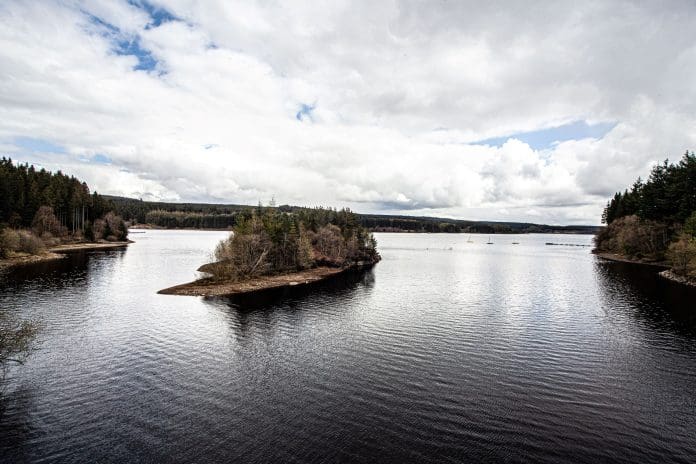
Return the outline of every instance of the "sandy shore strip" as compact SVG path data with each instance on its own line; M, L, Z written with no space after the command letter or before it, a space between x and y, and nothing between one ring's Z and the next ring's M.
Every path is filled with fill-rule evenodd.
M36 255L24 255L14 256L10 258L0 259L0 269L5 269L17 266L28 265L36 263L57 260L65 258L66 254L70 253L97 250L108 250L122 248L128 246L133 241L123 241L119 242L81 243L64 244L52 247L40 254Z
M372 266L353 266L341 268L329 267L319 267L289 274L262 276L243 281L222 281L206 278L160 290L158 294L212 297L227 296L256 292L269 289L309 284L321 281L348 271L364 269Z

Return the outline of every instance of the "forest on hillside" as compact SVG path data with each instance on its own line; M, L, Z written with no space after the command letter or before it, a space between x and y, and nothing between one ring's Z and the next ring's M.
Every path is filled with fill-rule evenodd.
M46 247L70 241L125 240L128 232L124 221L113 212L114 207L111 202L95 192L91 193L87 184L72 176L67 176L59 171L54 173L26 164L16 164L9 158L2 157L0 161L0 258L16 252L35 254L41 251Z
M665 261L672 265L676 273L696 279L696 155L687 151L678 163L670 163L666 160L661 164L654 166L647 180L638 179L630 188L615 194L603 211L602 222L607 225L595 237L596 251L615 253L631 258L648 261Z
M133 224L143 224L170 229L182 228L231 229L236 223L235 217L241 213L249 211L259 206L231 204L181 203L153 202L121 197L106 197L114 204L115 212ZM593 234L599 229L594 226L556 226L528 223L461 220L446 218L398 215L374 214L361 214L355 213L362 226L373 232L406 232L507 234L522 233L564 233ZM286 213L312 209L305 207L284 205L276 206L261 206L262 210L273 209Z

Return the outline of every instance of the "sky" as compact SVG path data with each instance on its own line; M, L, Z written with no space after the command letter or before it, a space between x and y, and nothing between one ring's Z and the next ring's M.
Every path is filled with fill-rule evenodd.
M0 155L77 176L98 192L152 200L266 204L348 207L357 212L440 216L477 220L524 221L553 224L598 224L605 201L665 158L675 161L696 146L696 4L692 1L481 2L475 1L287 1L238 2L226 0L106 1L4 1L0 2Z

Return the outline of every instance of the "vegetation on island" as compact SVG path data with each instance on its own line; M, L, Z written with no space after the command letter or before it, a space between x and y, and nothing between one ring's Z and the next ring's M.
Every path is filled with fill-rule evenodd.
M241 280L260 276L295 272L321 266L346 267L373 264L381 259L376 249L376 240L360 223L358 216L347 209L338 210L321 208L303 209L293 212L284 212L276 208L259 208L245 211L238 215L236 224L230 236L218 244L214 253L215 263L205 266L205 271L211 273L216 279Z
M2 157L0 161L0 259L25 254L34 255L43 252L46 248L66 243L109 241L122 241L127 239L128 231L123 219L113 212L113 203L96 193L91 193L87 184L60 172L53 173L25 164L14 164L11 159Z
M613 253L635 260L655 262L664 262L671 266L674 273L689 279L696 279L696 156L688 151L677 164L671 164L667 161L654 167L647 181L637 180L630 189L615 194L604 209L602 221L606 225L595 237L596 251L602 253Z

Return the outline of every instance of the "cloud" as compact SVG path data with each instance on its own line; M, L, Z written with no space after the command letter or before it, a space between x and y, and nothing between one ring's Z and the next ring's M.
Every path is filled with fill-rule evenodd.
M695 9L690 2L673 2L668 9L632 2L532 5L491 3L334 2L319 9L309 2L251 4L223 2L168 1L6 2L0 5L0 147L20 161L35 162L80 176L100 192L169 200L218 201L253 204L275 197L279 203L346 206L365 212L403 212L475 219L524 220L558 223L597 223L606 198L649 172L651 164L667 157L675 159L696 143L696 84L687 77L696 64Z

